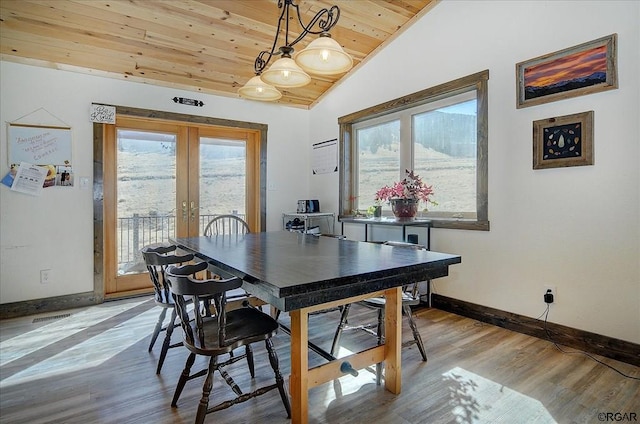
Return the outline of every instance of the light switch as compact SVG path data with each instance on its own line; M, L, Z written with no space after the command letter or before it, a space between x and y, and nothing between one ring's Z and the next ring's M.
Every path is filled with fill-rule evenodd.
M89 177L85 177L87 176L83 177L80 177L79 181L80 183L80 188L83 189L89 189Z

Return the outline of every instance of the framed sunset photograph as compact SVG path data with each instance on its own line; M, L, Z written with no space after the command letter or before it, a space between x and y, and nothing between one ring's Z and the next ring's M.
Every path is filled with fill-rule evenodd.
M516 64L517 92L517 108L522 108L593 93L618 88L617 69L617 33L608 36Z

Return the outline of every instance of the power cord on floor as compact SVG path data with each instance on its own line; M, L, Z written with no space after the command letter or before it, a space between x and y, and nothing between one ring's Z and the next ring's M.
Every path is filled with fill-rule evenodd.
M624 373L612 366L598 359L592 355L586 352L577 350L573 351L568 351L564 350L554 341L548 328L548 315L550 311L550 304L547 304L545 311L541 314L538 320L544 315L544 329L548 340L561 352L565 354L581 354L588 357L596 362L609 368L626 378L636 380L640 380L640 378L631 376Z

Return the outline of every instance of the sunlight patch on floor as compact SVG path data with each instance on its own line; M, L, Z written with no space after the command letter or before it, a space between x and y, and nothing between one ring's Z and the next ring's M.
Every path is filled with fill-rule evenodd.
M449 385L450 397L449 404L452 408L452 413L456 418L456 422L465 423L496 423L503 422L511 424L551 424L556 422L541 402L509 388L461 368L457 367L443 374L444 380Z
M32 353L49 345L86 329L149 300L145 299L138 302L133 302L122 304L109 305L108 307L92 307L81 311L75 312L70 316L50 323L28 332L2 342L0 346L0 366L3 366L15 360ZM37 339L37 343L33 342Z
M11 385L43 378L48 378L58 375L62 375L97 366L110 359L122 351L150 335L159 315L160 308L155 307L142 313L66 350L33 365L1 381L0 388L4 388ZM65 326L64 331L60 332L55 328L55 324L62 326L62 322L51 324L49 331L69 336L69 329ZM81 328L73 329L77 332L88 326L87 322L83 319L76 319L82 324ZM102 318L96 321L97 317L90 317L97 322L110 317L98 313ZM114 315L120 312L112 309L110 314ZM162 343L162 335L156 343ZM67 319L74 320L73 316ZM148 346L144 345L145 352Z

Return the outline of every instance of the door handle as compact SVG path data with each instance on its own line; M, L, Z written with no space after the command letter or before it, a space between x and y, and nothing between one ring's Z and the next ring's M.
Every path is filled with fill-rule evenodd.
M188 219L187 202L185 199L182 203L182 214L183 222L186 222Z

